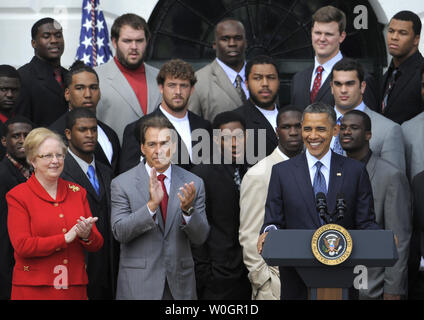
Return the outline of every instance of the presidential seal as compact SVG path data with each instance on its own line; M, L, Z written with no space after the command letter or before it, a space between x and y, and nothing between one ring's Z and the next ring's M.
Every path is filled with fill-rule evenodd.
M338 265L345 261L351 254L353 245L351 237L348 231L340 225L334 224L326 224L316 230L312 238L311 247L312 247L312 251L317 260L326 265Z

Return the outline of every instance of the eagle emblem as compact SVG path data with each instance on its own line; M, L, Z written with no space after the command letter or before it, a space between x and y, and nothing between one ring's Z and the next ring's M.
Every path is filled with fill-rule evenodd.
M80 190L80 188L78 186L69 184L68 187L74 192L76 192Z
M342 247L343 246L339 245L341 238L335 234L328 234L323 240L325 245L324 252L328 253L331 256L337 255Z

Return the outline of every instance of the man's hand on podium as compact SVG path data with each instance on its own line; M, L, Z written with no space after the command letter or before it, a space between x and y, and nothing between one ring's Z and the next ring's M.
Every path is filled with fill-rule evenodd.
M401 296L400 298L400 295L396 295L385 293L384 292L383 299L386 300L400 300Z
M266 237L268 233L269 232L265 232L261 234L258 239L257 246L258 253L261 254L263 247L264 242Z

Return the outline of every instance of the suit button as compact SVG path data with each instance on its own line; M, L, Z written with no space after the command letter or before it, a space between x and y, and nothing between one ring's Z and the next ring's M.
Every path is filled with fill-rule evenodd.
M67 231L66 227L65 229L64 227L62 230L63 233L66 233Z
M59 217L62 218L65 216L61 213L60 215L59 213Z
M63 262L63 264L68 264L68 259L64 259Z
M23 266L23 270L25 271L29 271L29 268L31 267L27 266Z
M58 203L54 203L53 205L54 207L58 207Z
M56 248L56 250L57 252L61 250L61 248Z

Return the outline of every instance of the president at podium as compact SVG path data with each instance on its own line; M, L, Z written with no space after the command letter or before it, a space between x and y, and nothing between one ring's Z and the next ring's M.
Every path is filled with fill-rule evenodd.
M325 223L317 205L317 195L324 196L319 202L323 200L329 213L336 213L336 203L344 203L344 210L335 219L333 223L337 223L347 229L380 229L375 220L372 191L368 174L364 165L360 162L340 155L330 149L330 144L334 135L336 141L333 145L337 146L339 129L336 120L336 114L333 108L325 104L318 102L310 105L305 109L302 118L302 137L306 148L306 152L273 166L265 208L265 217L258 243L258 251L262 252L262 246L269 231L273 229L317 229ZM281 299L307 299L307 288L293 267L280 267Z

